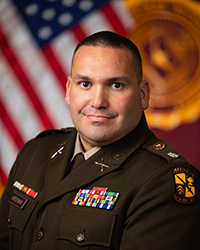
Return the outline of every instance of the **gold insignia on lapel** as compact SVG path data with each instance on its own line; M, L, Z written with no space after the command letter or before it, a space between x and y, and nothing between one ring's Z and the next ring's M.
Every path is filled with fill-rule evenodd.
M52 160L57 154L62 154L62 150L64 149L64 146L63 146L57 150L51 157Z
M100 171L103 172L104 172L105 168L109 168L109 166L104 164L104 160L105 159L101 158L101 162L95 162L95 164L100 165Z
M67 140L64 141L64 142L59 145L62 146L66 144L67 142Z
M195 196L195 177L193 172L189 169L185 167L175 167L174 169L173 167L174 183L174 189L175 187L174 194L174 198L177 202L185 204L191 204L194 202Z
M56 155L61 154L62 154L62 150L64 149L64 145L68 142L67 141L66 139L64 142L60 144L60 148L54 153L53 154L51 157L52 160Z
M115 154L114 157L117 161L118 160L121 158L121 155L117 154Z

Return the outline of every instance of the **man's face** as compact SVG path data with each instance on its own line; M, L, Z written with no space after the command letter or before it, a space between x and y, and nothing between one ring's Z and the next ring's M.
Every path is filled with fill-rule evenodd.
M105 146L122 138L134 129L140 120L142 114L142 110L148 108L149 93L148 82L143 82L139 84L135 73L132 53L128 50L124 49L96 46L83 46L79 48L74 57L71 73L67 80L66 103L70 106L71 116L77 131L79 131L82 143L86 151L95 146Z

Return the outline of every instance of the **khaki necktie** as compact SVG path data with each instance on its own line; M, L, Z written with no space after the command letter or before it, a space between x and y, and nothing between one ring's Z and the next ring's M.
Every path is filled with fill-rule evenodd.
M78 153L77 156L76 154L72 162L71 163L71 170L75 169L76 168L83 162L84 162L85 158L84 160L84 155L82 153Z
M67 167L66 170L64 177L64 178L68 175L69 175L72 170L73 172L73 169L77 168L80 164L84 162L84 159L85 161L83 154L81 153L79 153L75 155L73 159Z

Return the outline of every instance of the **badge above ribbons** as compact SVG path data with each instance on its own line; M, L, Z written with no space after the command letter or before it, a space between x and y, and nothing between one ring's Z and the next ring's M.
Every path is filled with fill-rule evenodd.
M101 187L95 187L91 190L87 189L80 189L78 193L76 195L73 201L72 200L72 205L86 206L91 207L95 207L100 208L107 209L111 210L118 199L119 193L107 191L107 188Z
M194 174L190 169L183 167L176 167L173 169L175 188L174 199L178 202L185 204L191 204L194 202L195 196L195 181Z

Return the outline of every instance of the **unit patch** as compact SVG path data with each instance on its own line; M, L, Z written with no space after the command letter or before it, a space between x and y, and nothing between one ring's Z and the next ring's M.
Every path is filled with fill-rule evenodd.
M191 204L194 202L195 196L195 180L194 173L189 169L185 167L179 166L181 167L177 167L173 168L174 182L175 186L174 199L178 202L185 204Z
M91 190L87 189L80 189L79 191L72 202L73 205L86 206L91 207L95 207L100 208L107 209L111 210L118 199L119 193L107 191L107 188L99 187L95 187Z

